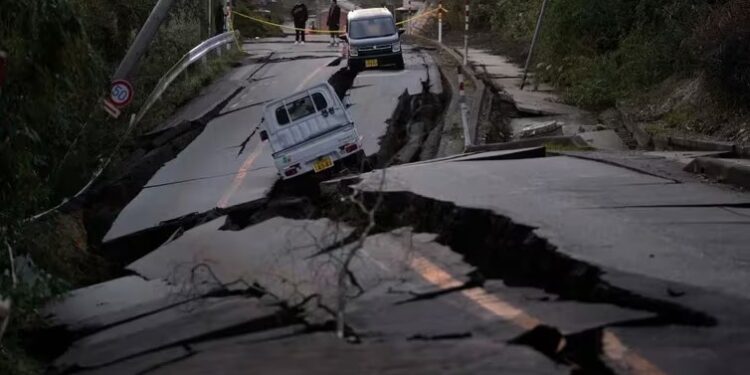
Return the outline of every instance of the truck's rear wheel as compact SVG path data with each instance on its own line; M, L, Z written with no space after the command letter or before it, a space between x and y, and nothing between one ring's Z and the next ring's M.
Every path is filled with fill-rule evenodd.
M353 157L356 164L356 169L363 173L372 171L372 166L364 151L365 150L361 150Z

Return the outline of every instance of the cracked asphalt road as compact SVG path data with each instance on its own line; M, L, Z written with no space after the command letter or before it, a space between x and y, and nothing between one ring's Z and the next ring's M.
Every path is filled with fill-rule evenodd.
M637 156L620 154L545 157L543 150L507 151L458 156L392 167L350 179L325 183L323 193L288 197L268 196L277 181L268 150L252 136L238 156L240 145L258 124L263 102L305 86L328 80L337 70L334 51L317 42L298 47L281 38L245 44L255 58L225 77L244 88L180 155L161 169L118 218L107 236L109 240L142 231L189 213L238 206L233 214L218 213L126 266L127 276L78 290L47 309L53 324L69 332L72 343L55 362L53 372L91 374L176 374L233 373L334 374L474 374L744 374L750 365L749 327L750 297L746 257L750 240L749 194L691 180L683 181L664 163L633 163ZM430 77L433 93L441 92L436 68L427 54L407 47L407 71L365 71L355 78L347 100L370 154L375 154L401 93L420 93L420 81ZM333 202L345 207L340 191L361 192L364 205L382 201L374 230L365 237L350 267L346 327L350 340L340 340L332 329L338 295L337 270L362 229L362 222L346 210L327 207ZM660 170L649 170L644 164L656 164Z
M242 154L238 154L241 144L260 123L264 103L295 91L327 80L345 65L329 66L341 54L338 48L328 47L323 36L317 36L305 45L295 45L286 38L274 38L245 44L244 49L256 57L255 62L237 69L223 79L244 88L186 149L156 173L141 192L120 214L104 238L105 242L155 226L161 222L196 212L205 212L217 207L226 208L265 197L277 180L276 173L268 146L260 141L257 134L248 141ZM358 76L348 99L352 116L365 140L365 150L369 155L378 152L379 138L385 134L388 119L396 106L398 96L406 90L412 93L421 91L420 81L432 74L436 83L431 90L438 93L442 90L436 67L426 53L405 47L406 70L402 71L365 71Z

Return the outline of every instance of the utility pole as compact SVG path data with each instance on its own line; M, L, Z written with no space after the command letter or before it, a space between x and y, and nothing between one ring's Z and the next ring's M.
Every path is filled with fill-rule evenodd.
M525 65L524 72L520 88L523 89L525 85L527 78L529 68L533 57L533 53L540 33L548 0L543 0L542 6L540 12L535 30L527 59Z
M469 13L470 9L468 0L464 0L465 8L465 25L464 44L464 48L463 65L466 66L468 65L468 41L469 35L468 37L469 31Z
M158 0L147 20L137 35L133 43L130 47L117 69L113 77L113 81L120 79L128 79L134 71L138 63L153 39L159 28L166 18L175 0Z
M442 28L443 30L442 21L442 12L443 14L442 7L442 0L439 2L438 19L438 42L442 44Z

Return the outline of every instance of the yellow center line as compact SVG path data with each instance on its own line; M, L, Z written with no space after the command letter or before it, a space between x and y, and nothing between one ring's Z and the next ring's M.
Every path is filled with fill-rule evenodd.
M216 207L222 208L226 208L231 198L243 182L247 174L247 172L261 153L265 146L265 142L260 142L249 156L245 160L235 176L229 188L222 196L218 202Z
M461 291L462 295L483 309L525 330L529 330L544 323L521 309L503 300L497 295L488 293L482 288L477 287ZM603 334L603 352L606 357L619 366L628 370L630 374L639 375L666 375L663 371L633 350L629 348L611 331L605 330ZM426 258L415 254L410 261L410 267L430 283L441 289L454 288L464 284L436 264Z

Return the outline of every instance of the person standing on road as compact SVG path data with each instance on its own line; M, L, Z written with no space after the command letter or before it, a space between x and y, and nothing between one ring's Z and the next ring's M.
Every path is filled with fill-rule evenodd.
M291 13L294 21L295 33L295 44L305 44L305 31L306 23L308 19L308 11L306 5L302 2L298 2L292 9Z
M340 12L340 8L337 4L336 0L332 0L331 5L328 12L327 25L330 31L331 41L329 45L334 46L338 45L338 39L337 41L339 26L340 28L340 18L341 14Z

